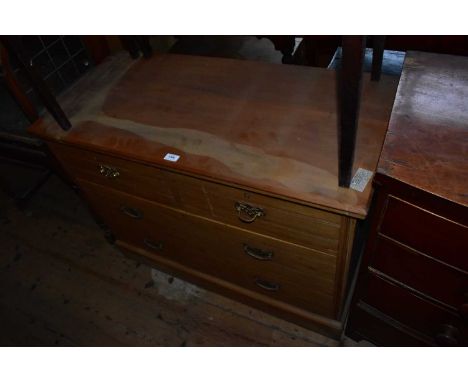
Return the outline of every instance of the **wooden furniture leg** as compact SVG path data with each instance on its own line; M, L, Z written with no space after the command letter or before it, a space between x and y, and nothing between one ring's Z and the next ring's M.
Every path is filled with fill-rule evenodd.
M339 137L339 187L349 187L352 176L353 163L360 102L361 94L361 87L365 47L365 36L344 36L342 42L342 66L338 74L338 85L339 129L338 133Z
M136 36L135 38L138 46L142 53L144 58L147 58L151 57L152 53L152 49L149 40L148 36Z
M32 86L39 96L44 105L62 129L67 130L71 129L71 124L46 84L34 67L29 64L29 60L22 47L20 36L2 36L1 41L10 54L16 58L18 62Z
M139 51L138 46L134 38L134 36L120 36L120 40L124 49L128 51L131 57L131 58L135 59L139 57Z
M382 65L384 50L385 40L385 36L373 36L373 53L372 62L371 81L378 81L381 75Z
M27 96L16 79L10 64L8 53L5 47L0 46L0 58L2 65L4 73L5 82L14 99L19 105L23 112L31 123L38 119L38 115L37 111L31 100Z
M149 40L148 36L120 36L121 41L123 46L129 53L132 58L135 59L139 57L141 52L145 58L149 58L152 54L152 49Z

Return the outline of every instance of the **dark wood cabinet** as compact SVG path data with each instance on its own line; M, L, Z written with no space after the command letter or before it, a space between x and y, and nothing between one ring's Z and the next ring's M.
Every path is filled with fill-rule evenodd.
M468 119L468 109L464 106L468 97L468 58L411 52L407 56L387 134L374 182L376 194L370 232L360 269L347 327L347 334L356 339L364 338L379 345L468 345Z

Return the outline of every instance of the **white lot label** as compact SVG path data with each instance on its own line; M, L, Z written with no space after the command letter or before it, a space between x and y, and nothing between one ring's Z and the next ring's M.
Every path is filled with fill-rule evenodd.
M177 162L179 160L180 156L175 154L169 153L167 153L164 158L164 160L170 161L173 162Z
M373 174L373 172L365 169L359 168L356 172L351 182L350 187L351 188L360 192L363 192L367 185Z

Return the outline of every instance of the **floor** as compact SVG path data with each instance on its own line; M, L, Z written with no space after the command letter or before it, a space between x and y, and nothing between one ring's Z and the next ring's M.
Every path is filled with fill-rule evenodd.
M0 192L0 309L0 346L67 346L71 345L98 346L335 346L341 345L336 341L169 276L126 258L104 239L103 233L89 214L86 207L71 188L53 175L21 211L10 199ZM347 340L345 345L354 345L353 341Z

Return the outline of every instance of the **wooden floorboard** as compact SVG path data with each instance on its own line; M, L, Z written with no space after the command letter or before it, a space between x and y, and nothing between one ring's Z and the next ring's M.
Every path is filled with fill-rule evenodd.
M102 232L89 214L85 205L69 187L53 176L32 199L24 210L18 210L4 194L0 196L0 345L33 346L330 346L339 345L336 341L159 272L125 257L105 240Z

